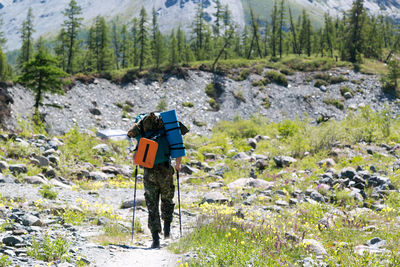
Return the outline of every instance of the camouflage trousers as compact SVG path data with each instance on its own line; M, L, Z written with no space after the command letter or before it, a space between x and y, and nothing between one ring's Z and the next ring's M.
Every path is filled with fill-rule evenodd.
M144 179L145 199L149 214L148 221L148 226L152 233L155 232L161 233L161 224L159 210L159 203L161 197L161 217L164 222L171 223L173 218L174 206L173 200L175 187L174 186L173 179L174 169L169 162L153 165L155 166L151 169L144 168Z

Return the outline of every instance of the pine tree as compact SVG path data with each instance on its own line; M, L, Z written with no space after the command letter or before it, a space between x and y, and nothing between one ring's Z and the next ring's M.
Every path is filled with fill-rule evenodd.
M5 36L3 31L0 31L0 46L3 47L4 47L5 43L6 45L7 40ZM0 15L0 29L3 28L4 22L2 17Z
M83 18L79 17L82 12L80 7L75 0L70 0L68 7L64 10L63 14L66 18L62 26L64 27L66 36L68 40L67 57L67 64L66 71L69 73L74 73L74 68L75 56L77 48L77 38L78 32L82 22Z
M311 56L312 48L312 27L311 22L305 10L303 10L301 21L301 28L300 32L299 41L301 49L299 49L303 52L306 52L308 56Z
M198 5L196 12L195 19L193 26L193 30L195 42L195 53L198 60L203 58L202 57L202 53L204 42L204 14L204 9L203 0L201 0L199 4Z
M177 53L178 63L181 63L183 60L184 62L184 55L186 47L186 37L184 31L183 32L180 25L177 30L176 36L177 42Z
M162 64L163 52L163 37L159 29L158 21L157 18L157 14L154 8L153 7L152 31L151 50L155 68L159 69L161 62Z
M178 61L177 43L177 40L175 36L174 30L172 30L172 32L170 36L170 58L169 63L171 67L175 67Z
M137 18L134 18L132 22L131 34L132 36L132 46L133 51L132 56L133 57L132 61L134 66L138 66L139 62L139 40L138 35L139 37L139 31L138 27L139 23Z
M293 40L292 41L292 50L294 54L298 54L299 52L298 44L297 31L296 26L293 21L293 18L291 9L289 6L289 13L290 27L292 35Z
M277 0L275 0L274 3L274 7L272 12L271 25L272 28L271 39L272 57L276 57L276 46L277 42L278 22L278 15Z
M364 41L362 35L364 23L365 15L364 17L365 10L363 4L364 0L355 0L353 3L352 9L350 10L349 19L347 27L347 32L345 48L346 50L347 58L351 62L355 63L361 60L362 46Z
M7 58L3 52L1 46L0 47L0 82L5 82L7 79L9 75L9 66L7 62Z
M91 70L95 70L99 72L105 71L111 69L112 63L112 52L110 48L110 39L107 24L104 18L105 17L97 16L94 24L89 30L89 37L87 46L89 50L86 59L88 60L87 64Z
M62 28L59 33L56 39L55 53L57 58L57 60L59 63L59 67L64 71L66 71L67 66L68 50L68 39L66 34L65 29Z
M217 0L215 1L216 5L216 13L214 13L215 19L214 25L213 26L213 30L214 34L216 37L220 37L221 28L223 23L224 15L224 11L220 0Z
M257 22L254 16L253 10L254 9L250 8L251 19L252 29L252 38L250 46L248 53L247 59L250 59L252 51L254 46L257 50L259 57L262 58L262 53L260 47L260 40L259 27Z
M121 32L121 48L120 52L121 56L121 67L123 68L127 68L129 65L130 46L129 37L127 26L125 23L122 27Z
M283 48L283 40L285 21L285 13L284 0L281 0L281 2L279 12L279 27L278 31L279 37L279 52L280 58L282 58Z
M35 92L35 102L34 107L37 114L42 100L43 94L46 92L54 93L61 92L63 81L62 83L62 78L66 76L66 73L57 67L57 63L55 58L54 58L43 49L40 49L36 54L32 60L24 64L23 69L23 73L19 79L19 82Z
M329 15L330 14L325 14L324 17L325 20L324 37L326 45L327 48L330 54L330 57L333 57L334 43L334 29L332 19Z
M268 21L265 22L264 34L263 43L264 57L267 57L268 55L268 44L270 33L270 24L269 26Z
M119 63L120 61L120 56L121 58L120 51L121 50L120 43L121 43L119 29L115 20L112 23L111 33L111 37L114 54L114 58L115 64L117 71L120 67Z
M148 38L149 40L147 25L147 15L146 11L144 7L142 7L139 18L138 33L139 54L139 71L142 71L146 60L146 56L148 47Z
M33 12L32 8L29 8L26 19L23 23L22 25L21 32L21 39L22 45L20 55L18 59L18 63L20 67L21 69L25 63L29 62L33 55L33 34L35 31L33 25L34 15L33 17Z

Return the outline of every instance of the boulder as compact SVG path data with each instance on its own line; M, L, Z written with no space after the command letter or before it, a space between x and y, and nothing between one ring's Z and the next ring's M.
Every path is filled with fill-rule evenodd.
M386 245L386 241L379 238L380 237L375 237L368 241L367 242L365 245L372 247L372 246L376 248L381 248L385 246Z
M99 116L101 115L101 111L99 109L95 108L91 108L90 107L89 112L94 115Z
M325 202L325 200L324 196L322 196L319 192L315 191L312 191L310 195L310 198L318 202Z
M5 170L9 169L9 167L8 163L4 161L0 161L0 171L1 173L4 169Z
M15 181L16 181L14 177L7 175L0 175L0 184L3 183L15 183Z
M48 156L48 160L55 165L59 165L58 164L60 160L59 158L53 155L49 155L51 156Z
M39 176L26 176L25 178L24 176L24 181L28 183L29 184L46 184L48 183L43 177Z
M9 166L9 169L14 175L23 173L27 173L27 168L25 164L14 164Z
M260 189L269 189L273 188L274 184L275 183L267 181L260 179L250 179L248 183L249 186Z
M114 166L103 166L100 170L105 173L112 174L116 175L121 173L119 169Z
M217 157L216 154L212 153L205 153L203 154L206 160L216 160Z
M105 173L101 172L89 172L87 178L91 180L98 181L104 181L108 179L108 177Z
M234 190L241 189L248 185L249 181L250 183L251 178L240 178L235 181L228 184L227 186L230 190Z
M96 151L96 152L101 154L106 153L112 152L111 151L110 147L106 144L101 144L94 146L92 149Z
M351 167L346 167L341 170L341 175L340 173L341 178L347 178L352 179L357 173L355 169Z
M192 173L197 173L198 171L198 170L194 168L187 165L182 165L181 170L180 172L183 173L190 175L194 174Z
M332 167L336 165L336 161L335 163L334 159L328 158L323 160L322 160L318 162L318 164L320 167L325 166L329 168Z
M226 197L220 192L209 192L208 194L207 192L203 198L202 203L206 203L204 202L211 203L225 203L229 201L230 200Z
M371 246L360 245L355 247L354 248L354 252L359 255L362 256L365 254L363 253L374 254L384 254L389 253L389 251L385 249L375 248L377 247Z
M303 244L309 249L317 256L322 256L327 254L327 253L325 249L321 243L316 240L312 239L305 239L302 241L302 245Z
M3 244L7 245L5 246L9 246L13 247L17 245L18 244L19 244L23 243L23 239L21 237L17 236L12 236L11 235L4 237L2 240Z
M41 220L37 217L33 215L29 214L25 214L21 219L23 225L26 226L40 226L38 225L41 223L37 222Z
M287 167L288 167L292 164L297 162L297 160L291 157L287 156L276 156L278 157L274 157L273 159L275 163L278 168Z
M41 156L36 156L35 158L38 160L39 164L38 166L41 167L45 167L50 165L50 162L48 158Z
M249 160L252 158L249 156L244 152L241 152L237 154L232 157L233 160Z
M123 201L121 205L121 209L125 209L132 208L134 203L134 200L132 199L124 201ZM141 206L146 206L146 204L144 196L137 196L136 201L136 207Z
M254 149L256 149L257 145L257 140L254 138L250 138L247 140L247 144Z

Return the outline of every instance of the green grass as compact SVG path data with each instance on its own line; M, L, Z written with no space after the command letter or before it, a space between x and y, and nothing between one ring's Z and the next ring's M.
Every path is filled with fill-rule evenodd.
M42 240L36 240L35 236L33 238L31 247L28 247L28 255L35 258L39 260L44 260L42 261L50 262L58 260L65 260L70 258L68 253L70 244L64 237L58 237L54 239L51 238L49 233L47 232Z
M53 200L57 198L58 192L51 190L52 188L52 186L46 185L44 185L39 191L42 197Z
M343 102L338 99L330 98L326 98L322 101L327 105L331 105L336 107L337 109L344 110L345 106L344 106Z

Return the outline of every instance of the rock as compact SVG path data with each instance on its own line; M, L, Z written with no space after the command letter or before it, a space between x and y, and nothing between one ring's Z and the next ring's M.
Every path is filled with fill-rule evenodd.
M29 184L46 184L48 183L43 177L39 176L26 176L28 177L24 177L24 181L28 183Z
M118 174L120 174L120 171L114 166L103 166L100 170L105 173L117 175Z
M254 165L256 165L254 166L260 170L263 170L267 168L268 166L268 161L262 159L258 159Z
M49 183L50 184L66 189L72 189L72 187L70 185L66 184L59 180L55 178L54 178L50 180Z
M59 158L53 155L49 155L51 156L48 156L48 160L55 165L58 165L60 160Z
M12 231L12 234L17 236L22 235L26 235L28 232L24 229L16 229Z
M249 160L252 158L249 156L244 152L241 152L237 154L232 157L233 160Z
M247 144L254 149L256 149L257 145L257 140L254 138L250 138L247 140Z
M235 190L244 188L249 182L250 182L251 178L240 178L235 181L228 184L227 187L231 190Z
M97 225L99 226L111 224L112 222L111 220L105 217L99 217L97 220Z
M38 220L32 224L32 226L45 227L46 225L46 223L39 219L40 220Z
M50 169L45 172L45 177L49 178L53 178L56 177L56 173L54 169Z
M39 164L38 166L41 167L45 167L50 165L50 162L48 158L41 156L36 156L35 158L38 160Z
M377 248L381 248L385 246L386 245L386 241L379 238L380 237L376 237L366 242L368 243L364 244L368 246L373 246Z
M220 182L213 182L206 185L211 189L215 189L220 188L223 186L223 182L219 181Z
M350 193L350 196L354 198L353 199L359 202L363 202L364 200L364 199L361 194L357 191L356 190L352 190Z
M17 236L12 236L11 235L4 237L2 240L2 242L7 246L11 246L13 247L18 244L23 243L23 239L21 237Z
M99 116L102 114L100 110L96 108L91 108L90 107L89 112L94 115Z
M326 86L322 85L321 84L320 89L322 92L326 92L327 90Z
M248 185L254 188L263 189L269 189L273 188L274 184L275 183L267 181L260 179L250 179L248 183Z
M295 198L290 198L289 203L291 205L296 205L300 202Z
M325 249L321 243L316 240L312 239L304 239L302 242L302 244L306 245L308 249L309 249L317 256L322 256L327 254L326 250Z
M96 150L96 152L102 154L111 152L111 151L110 147L106 144L100 144L95 146L91 149Z
M108 179L108 177L105 173L101 172L89 172L88 176L87 177L88 179L96 181L104 181Z
M284 207L289 206L289 203L286 201L282 200L279 200L275 201L275 204L278 206L283 206Z
M198 171L198 170L187 165L182 165L181 170L180 172L183 173L190 175L194 174L192 173L197 173Z
M202 203L206 203L204 202L211 203L225 203L229 201L230 200L226 197L220 192L207 192L203 198Z
M206 160L216 160L217 157L216 154L212 153L205 153L203 154Z
M44 156L47 157L56 153L56 150L52 148L47 150L43 153Z
M276 156L278 157L274 157L273 159L275 163L278 168L287 167L289 167L292 163L296 163L297 161L297 160L291 157L287 156Z
M23 225L26 226L39 226L37 225L33 225L35 224L40 220L39 218L33 215L29 214L24 214L26 215L22 216L21 220Z
M371 246L373 247L363 245L359 245L359 246L354 247L354 252L362 257L365 252L367 253L374 254L384 254L389 253L389 251L385 249L382 249L378 248Z
M348 168L343 168L341 171L341 178L347 178L351 179L357 174L355 169L351 167L346 167Z
M318 162L318 164L320 167L325 166L329 168L332 167L336 165L336 161L335 163L334 159L328 158L323 160L322 160Z
M344 98L347 99L351 99L353 96L351 92L347 92L344 94Z
M0 184L3 183L15 183L15 181L16 181L14 177L7 175L3 176L5 175L0 175Z
M121 209L124 209L133 208L134 200L132 199L130 200L123 201L121 205ZM146 204L144 196L137 196L136 201L136 207L141 206L146 206Z
M25 164L14 164L9 166L9 170L15 175L23 173L27 173L27 168Z
M0 171L1 173L4 169L5 170L9 169L9 167L8 163L4 161L0 161Z
M319 192L315 191L312 191L310 195L310 198L318 202L325 202L325 200L324 196L322 196Z

